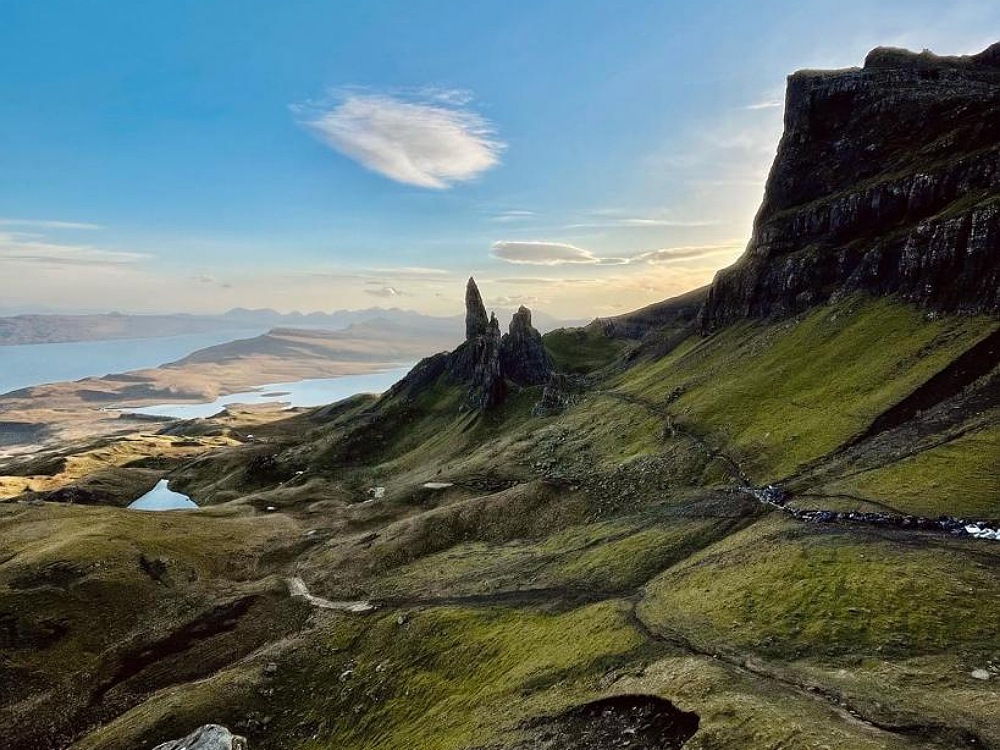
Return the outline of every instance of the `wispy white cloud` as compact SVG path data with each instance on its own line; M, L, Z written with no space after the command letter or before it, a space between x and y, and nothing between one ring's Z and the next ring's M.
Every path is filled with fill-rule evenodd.
M623 217L616 219L610 219L597 221L566 224L564 228L570 229L593 228L597 229L614 228L692 228L716 226L719 222L704 220L681 220L651 217Z
M141 253L108 250L85 245L77 245L52 242L33 234L26 234L14 232L0 232L0 264L18 264L24 266L71 267L117 267L131 265L150 257Z
M25 219L7 218L0 218L0 226L8 226L41 229L95 230L99 230L103 228L100 224L66 221Z
M487 306L491 307L506 308L524 305L532 308L549 300L531 295L503 295L489 298L485 301Z
M760 110L780 108L784 106L784 101L782 98L774 97L761 100L744 107L744 109L751 110Z
M593 252L570 244L544 241L501 241L493 244L491 254L494 258L515 264L550 266L574 264L609 266L636 265L640 264L655 265L694 260L739 250L742 243L738 241L701 245L690 245L655 249L623 257L598 255Z
M595 264L599 262L598 258L591 252L567 243L540 241L498 241L493 244L491 253L495 258L515 264L546 265L550 266L576 263L583 264Z
M537 215L536 211L526 210L507 210L490 217L492 221L501 222L513 222L534 219Z
M461 91L426 89L410 92L379 93L361 89L349 89L332 92L332 102L292 106L293 112L301 124L323 143L368 169L400 183L435 189L444 189L476 177L498 164L505 144L498 139L495 125L469 107L471 97Z
M719 244L687 246L664 248L637 254L628 258L629 264L642 264L657 265L704 258L731 252L740 249L741 244L737 242Z
M366 289L365 292L370 295L382 298L394 298L408 296L405 292L395 287L389 286L384 286L373 289Z

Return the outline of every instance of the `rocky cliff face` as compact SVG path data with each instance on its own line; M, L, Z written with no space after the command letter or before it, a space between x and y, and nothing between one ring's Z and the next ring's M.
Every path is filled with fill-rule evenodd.
M863 68L831 72L803 71L789 77L786 99L785 128L748 249L735 265L717 274L700 317L703 329L711 330L739 318L784 315L836 296L858 291L898 295L931 308L947 311L1000 312L1000 43L973 57L949 58L878 48L867 57Z
M530 311L522 305L512 317L508 333L503 336L500 347L500 356L501 368L506 378L521 386L541 385L547 382L553 370L553 361L543 345L541 334L532 325Z
M507 333L501 336L499 324L495 316L487 317L480 293L474 279L469 278L466 294L466 341L440 363L450 382L465 384L469 386L464 408L475 411L486 411L502 403L507 393L508 383L522 387L545 384L553 370L552 361L542 342L541 335L531 324L531 312L522 306L514 316Z
M470 277L467 284L465 301L466 309L466 341L487 334L489 321L481 295L474 279Z

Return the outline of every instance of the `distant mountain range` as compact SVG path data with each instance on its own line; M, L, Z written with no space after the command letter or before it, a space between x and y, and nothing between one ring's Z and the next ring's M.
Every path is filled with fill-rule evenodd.
M438 317L403 309L374 307L362 310L342 310L329 313L281 313L275 310L236 308L220 315L198 315L181 313L144 315L115 313L70 315L58 314L25 314L0 318L0 346L99 340L165 337L219 331L259 331L276 327L339 330L353 325L376 323L407 327L429 332L454 331L459 335L464 324L460 316ZM535 321L543 332L581 321L562 321L542 313L535 313ZM498 310L498 314L509 312Z

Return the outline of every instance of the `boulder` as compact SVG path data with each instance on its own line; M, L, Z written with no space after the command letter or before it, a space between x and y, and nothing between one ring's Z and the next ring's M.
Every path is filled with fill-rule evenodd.
M197 729L182 739L174 740L159 745L153 750L247 750L248 744L245 738L231 733L226 727L214 724L208 724Z

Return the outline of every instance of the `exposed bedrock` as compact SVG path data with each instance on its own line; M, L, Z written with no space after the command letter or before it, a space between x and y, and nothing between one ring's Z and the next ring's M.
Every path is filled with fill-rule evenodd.
M950 58L882 48L870 53L863 68L829 72L801 71L788 78L784 130L747 251L735 265L718 273L700 317L703 330L710 331L738 319L785 315L858 290L880 295L896 294L932 309L953 312L1000 312L1000 43L973 57Z

